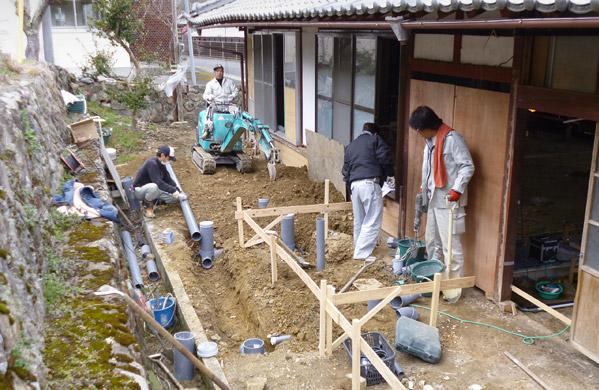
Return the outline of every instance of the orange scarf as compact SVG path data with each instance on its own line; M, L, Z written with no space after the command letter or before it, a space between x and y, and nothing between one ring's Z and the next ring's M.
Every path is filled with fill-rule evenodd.
M443 150L444 146L444 140L446 136L452 129L444 123L439 127L436 137L434 157L433 167L434 169L434 176L435 184L436 188L440 188L444 187L447 183L447 174L445 165L444 160Z

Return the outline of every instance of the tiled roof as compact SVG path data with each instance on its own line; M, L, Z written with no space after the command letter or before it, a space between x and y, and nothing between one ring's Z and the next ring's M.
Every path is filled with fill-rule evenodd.
M423 11L428 13L437 11L450 12L461 10L466 12L481 9L486 11L509 10L514 12L531 11L535 10L544 13L568 11L577 14L585 14L599 11L599 0L386 0L349 1L301 0L215 0L204 3L194 3L193 8L198 15L189 19L190 23L200 26L239 21L262 21L293 20L375 14L381 17L392 12L399 13L413 13Z

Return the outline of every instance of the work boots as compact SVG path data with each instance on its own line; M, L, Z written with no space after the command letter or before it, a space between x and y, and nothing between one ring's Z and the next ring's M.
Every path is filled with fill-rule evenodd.
M144 211L144 216L150 218L154 218L155 214L154 213L155 202L148 202L144 201L143 203Z

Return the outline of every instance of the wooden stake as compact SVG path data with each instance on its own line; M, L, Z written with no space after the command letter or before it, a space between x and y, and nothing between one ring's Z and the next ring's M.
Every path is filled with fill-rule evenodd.
M321 280L320 285L320 322L319 345L319 355L323 358L325 355L326 347L325 342L326 344L326 320L328 316L326 312L326 308L327 290L326 280Z
M441 277L441 273L437 273L434 275L433 290L432 294L431 307L430 320L429 325L435 327L437 326L438 312L439 301L440 297Z
M244 242L243 219L239 219L238 222L239 242L240 247L244 248ZM243 212L241 196L236 198L237 212Z
M276 282L278 278L277 261L278 258L276 252L277 250L276 245L277 239L276 234L271 234L270 237L270 243L271 265L271 269L272 279L271 284L274 288L275 282Z
M326 318L326 354L331 357L333 348L332 345L332 337L333 321L331 316L327 315ZM327 300L332 301L333 289L332 285L328 285L326 290L327 296L326 294Z
M533 303L548 313L552 315L563 322L567 325L571 325L572 322L571 319L560 313L555 310L534 297L513 285L511 287L512 291L526 299L532 303Z
M329 191L330 183L329 179L325 179L324 200L324 204L327 205L329 204ZM325 246L326 244L326 240L328 236L328 231L329 213L325 211L324 214L324 228Z
M352 351L351 349L352 356L352 390L360 390L360 375L361 337L361 330L360 323L358 319L352 319Z
M520 368L534 380L542 387L546 390L551 390L554 389L544 382L544 381L525 366L517 359L512 355L509 352L505 351L504 354L511 360Z

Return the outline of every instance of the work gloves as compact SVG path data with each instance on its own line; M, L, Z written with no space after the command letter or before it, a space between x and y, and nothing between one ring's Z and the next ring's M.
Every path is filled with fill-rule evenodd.
M182 192L177 191L172 194L172 197L177 200L182 201L187 199L187 195L186 194Z
M447 197L449 202L456 202L460 199L461 195L462 194L452 189L448 192Z
M389 187L394 188L395 188L395 178L393 176L389 176L386 178L386 182Z

